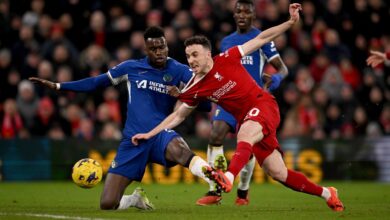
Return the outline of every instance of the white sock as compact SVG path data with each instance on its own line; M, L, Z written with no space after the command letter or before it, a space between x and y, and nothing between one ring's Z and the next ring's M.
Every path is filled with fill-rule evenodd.
M233 184L235 176L234 178L234 176L231 172L227 171L226 173L225 171L225 176L229 179L230 183L232 183Z
M252 157L249 161L240 172L240 181L238 185L238 189L243 190L248 190L251 179L255 165L255 161L256 161L255 157Z
M208 149L212 149L210 151L210 156L208 156L208 161L210 165L210 166L214 167L214 162L217 155L221 155L221 154L223 155L224 154L223 145L217 147L212 145L208 145Z
M212 147L211 145L208 145L207 150L207 161L212 168L213 166L213 162L211 161Z
M323 193L322 191L321 197L325 199L327 202L328 200L329 199L331 195L329 189L325 187L321 187L323 188Z
M217 147L212 145L208 145L207 152L207 158L208 162L211 167L214 167L214 163L216 156L222 154L223 156L224 152L223 149L223 145ZM214 181L210 181L209 184L209 191L215 191L216 187L216 183Z
M123 195L120 201L120 203L117 209L118 210L123 210L128 208L131 207L135 206L136 203L138 198L137 198L133 195Z
M207 166L209 166L209 164L201 158L198 156L194 156L190 162L189 169L192 174L199 177L203 179L208 183L211 184L209 183L213 181L211 181L205 176L202 170L202 167Z

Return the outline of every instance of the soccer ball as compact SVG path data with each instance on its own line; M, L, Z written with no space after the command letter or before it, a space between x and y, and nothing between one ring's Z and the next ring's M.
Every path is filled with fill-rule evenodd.
M91 188L95 186L101 181L102 177L102 168L100 164L96 161L92 159L88 158L85 158L80 160L73 166L72 173L72 178L74 182L74 183L83 188Z

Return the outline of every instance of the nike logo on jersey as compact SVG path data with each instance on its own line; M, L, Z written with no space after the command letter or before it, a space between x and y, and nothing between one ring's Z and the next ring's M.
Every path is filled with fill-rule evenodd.
M138 72L138 74L143 74L149 72L147 71L142 71Z

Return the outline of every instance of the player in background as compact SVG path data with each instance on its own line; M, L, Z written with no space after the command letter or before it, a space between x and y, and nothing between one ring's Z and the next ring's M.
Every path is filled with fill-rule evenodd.
M154 209L142 190L136 189L132 195L124 195L125 190L132 181L141 181L146 167L149 162L160 164L169 167L179 164L189 169L195 175L207 181L201 167L208 166L207 162L194 154L189 148L187 144L175 131L167 129L160 132L155 137L136 146L132 144L131 138L134 134L151 130L173 111L177 99L169 95L167 91L167 85L174 86L179 86L181 82L186 82L191 78L192 73L188 66L182 64L168 57L168 49L163 29L156 27L151 27L146 30L144 34L146 58L138 60L128 60L112 68L107 72L98 76L70 82L56 83L38 78L29 78L34 82L56 90L64 90L82 92L87 92L111 85L117 85L122 82L126 83L128 92L127 115L122 138L116 155L107 174L100 202L100 208L105 210L112 209L125 209L131 207L136 207L142 209Z
M374 68L378 65L385 62L386 60L389 61L390 59L390 51L388 51L385 53L378 51L370 51L370 55L371 54L367 59L366 61L367 65L368 65Z
M271 41L252 53L241 58L241 63L259 86L263 88L263 69L266 62L268 62L279 72L271 75L271 83L268 89L272 91L279 87L280 83L288 74L288 70L281 58L273 42ZM236 25L236 31L222 39L220 51L225 51L230 48L237 45L241 45L257 36L261 31L253 26L253 22L256 18L253 0L238 0L235 5L234 12L234 18ZM217 106L213 119L212 129L207 150L207 159L209 164L213 167L216 156L224 154L223 145L223 141L229 132L235 133L236 129L237 123L234 117L220 106ZM237 191L237 197L235 201L235 205L248 205L249 201L248 192L251 179L255 165L255 159L252 155L250 160L239 173L240 179ZM217 190L215 182L210 182L210 188L208 193L196 202L199 205L206 205L219 204L222 198L220 190ZM219 163L225 163L224 157Z
M301 5L294 2L289 9L290 17L288 21L264 31L251 40L241 45L233 47L221 54L212 58L210 41L205 36L195 36L185 40L185 50L188 62L193 71L194 75L178 96L183 103L159 125L147 133L139 134L132 137L134 145L143 140L148 140L163 130L173 128L182 122L202 100L211 100L220 105L234 116L239 123L236 151L229 165L227 173L207 166L204 167L205 175L216 181L223 191L230 192L232 188L234 179L249 160L250 156L254 154L259 164L265 171L270 176L292 190L322 197L333 211L343 211L344 207L337 194L337 190L332 187L322 187L312 182L301 173L288 169L283 161L282 154L276 135L276 130L280 122L279 108L275 99L272 95L260 88L241 64L241 58L251 53L272 40L298 22ZM169 88L175 92L176 94L178 88Z

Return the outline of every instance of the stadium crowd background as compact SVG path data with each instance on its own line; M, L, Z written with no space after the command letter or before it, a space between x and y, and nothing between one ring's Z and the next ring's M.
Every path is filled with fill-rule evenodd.
M5 139L45 136L55 139L74 137L90 140L94 138L111 139L120 139L127 97L122 87L101 89L89 94L51 91L42 87L36 87L26 79L32 76L60 82L75 80L99 74L127 59L137 59L143 57L143 32L148 26L159 25L164 27L171 57L186 63L183 43L186 38L195 34L203 34L210 38L214 47L214 54L218 53L219 43L222 38L235 30L232 12L235 0L96 0L0 0L0 138ZM389 26L390 10L387 2L382 0L319 0L315 1L300 1L303 7L301 23L274 41L289 70L289 75L276 93L282 117L279 133L281 138L298 137L308 137L316 139L330 138L334 139L343 138L349 139L361 136L376 137L390 134L390 69L384 65L371 69L364 63L370 50L390 50L390 30ZM265 29L287 20L289 0L254 0L257 14L256 26ZM210 114L196 113L176 130L184 134L207 138L210 130ZM265 72L273 72L272 67L266 67Z

